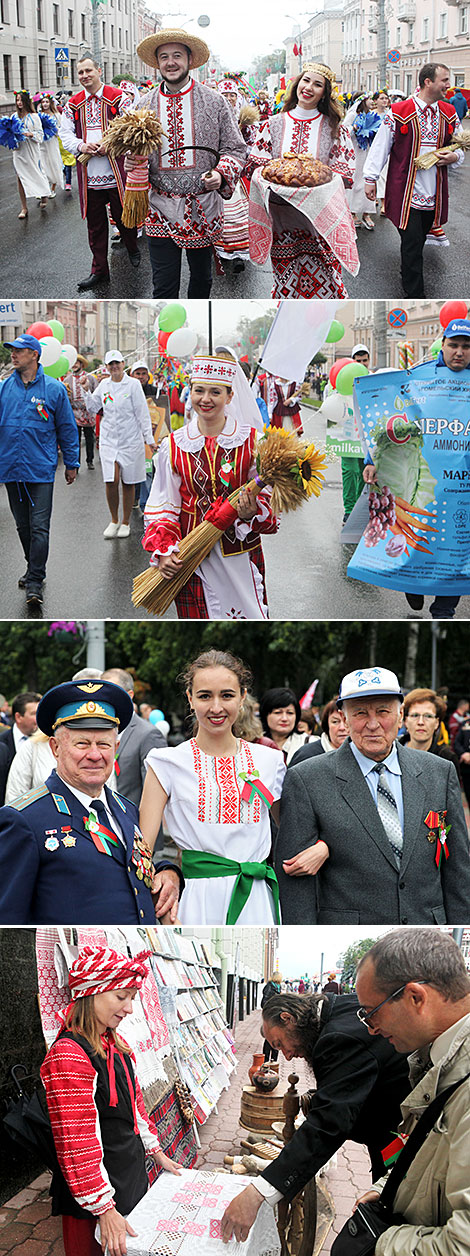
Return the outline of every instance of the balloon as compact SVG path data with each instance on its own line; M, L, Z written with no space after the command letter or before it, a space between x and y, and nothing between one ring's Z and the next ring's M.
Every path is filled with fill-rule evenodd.
M442 339L443 338L439 337L432 343L430 347L430 351L433 357L437 357L442 347Z
M326 398L318 412L330 422L341 422L344 416L346 405L344 398L334 392Z
M163 719L155 723L155 727L159 730L166 739L170 731L170 725L167 720Z
M48 336L49 337L53 335L51 327L46 323L38 321L39 322L32 323L27 329L27 334L33 335L38 339Z
M78 356L77 351L73 345L69 344L63 344L61 347L62 353L68 360L70 369L75 365Z
M168 354L172 356L176 355L186 357L193 353L197 343L198 337L197 333L188 328L183 327L173 331L168 340L167 350Z
M182 305L174 303L170 303L164 307L159 316L158 321L159 330L170 333L182 327L186 320L186 311Z
M57 361L45 369L45 374L55 379L58 379L66 375L70 370L68 360L65 355L61 355Z
M356 362L352 362L344 366L338 374L336 380L336 390L341 395L346 397L352 395L353 391L354 379L368 375L368 371L366 367Z
M164 720L164 714L161 709L155 708L150 712L149 717L149 722L154 725L158 723L162 720Z
M337 320L333 318L330 328L326 337L326 343L335 343L341 340L345 334L345 329L343 324Z
M62 352L60 341L53 336L40 338L40 343L42 347L40 362L44 369L56 363L60 357Z
M448 300L442 307L439 314L439 320L444 330L450 322L454 320L467 319L468 311L467 303L462 300Z
M167 344L171 333L167 332L163 332L159 331L157 340L159 349L162 354L166 353Z
M52 335L61 343L63 342L65 334L65 330L62 324L57 320L49 320L49 326L52 331Z
M337 359L331 368L329 374L329 380L333 388L336 388L336 383L337 377L340 371L345 365L353 362L353 358L347 357Z

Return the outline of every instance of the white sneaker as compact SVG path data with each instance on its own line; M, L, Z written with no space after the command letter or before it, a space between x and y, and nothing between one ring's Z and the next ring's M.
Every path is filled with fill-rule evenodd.
M54 199L56 196L56 192L54 191L50 191L48 199Z
M109 539L117 536L119 532L120 525L111 521L104 530L103 535L104 538Z
M130 525L122 523L118 526L117 533L116 534L118 538L125 538L129 537L130 533Z

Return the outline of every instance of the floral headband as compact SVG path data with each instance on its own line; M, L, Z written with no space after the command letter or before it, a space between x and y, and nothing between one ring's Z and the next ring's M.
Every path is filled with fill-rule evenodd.
M332 96L338 96L339 94L335 74L330 68L320 63L308 63L303 66L302 73L303 74L307 72L317 72L330 82Z

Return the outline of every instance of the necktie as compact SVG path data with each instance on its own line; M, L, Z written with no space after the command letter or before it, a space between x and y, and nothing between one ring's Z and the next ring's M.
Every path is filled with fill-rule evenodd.
M403 846L403 836L395 800L388 789L383 776L386 770L384 763L377 763L374 768L379 778L377 790L377 809L396 861L398 869L400 865Z

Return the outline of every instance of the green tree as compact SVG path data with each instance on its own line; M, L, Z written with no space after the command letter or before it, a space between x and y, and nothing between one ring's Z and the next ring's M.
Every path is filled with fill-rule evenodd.
M344 992L350 993L355 989L355 980L358 963L367 952L373 946L376 939L372 938L366 938L350 944L346 950L340 957L340 964L342 968L342 976L341 981Z
M265 83L268 74L273 73L284 74L286 69L286 50L279 48L261 57L254 58L253 65L254 76L257 84Z

